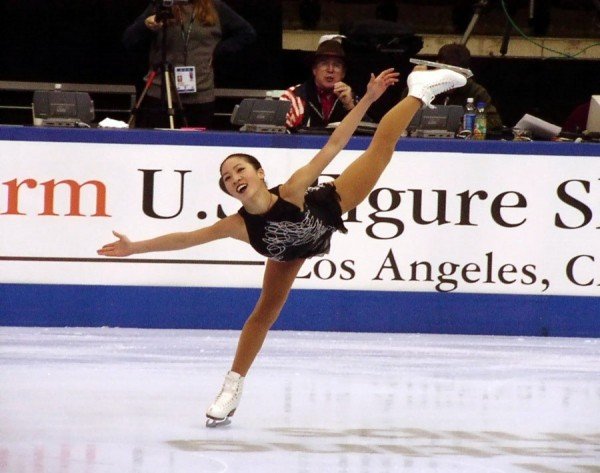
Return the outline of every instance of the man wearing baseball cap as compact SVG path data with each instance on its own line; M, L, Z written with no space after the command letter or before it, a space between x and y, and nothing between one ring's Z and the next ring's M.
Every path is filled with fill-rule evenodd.
M343 82L346 72L346 57L341 42L341 37L337 36L333 38L322 37L312 61L312 78L303 83L289 88L281 95L281 100L289 100L292 104L286 122L288 128L293 129L304 127L324 127L329 123L341 121L354 106L356 102L356 98L350 86Z

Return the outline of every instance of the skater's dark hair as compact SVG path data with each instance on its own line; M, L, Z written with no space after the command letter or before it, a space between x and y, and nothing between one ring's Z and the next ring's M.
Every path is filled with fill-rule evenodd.
M221 190L230 195L231 195L227 190L224 183L222 175L222 168L225 162L231 158L239 158L251 165L257 172L262 166L258 160L253 156L248 154L242 153L235 153L226 157L223 161L220 166L220 173L221 175L219 179L219 186Z

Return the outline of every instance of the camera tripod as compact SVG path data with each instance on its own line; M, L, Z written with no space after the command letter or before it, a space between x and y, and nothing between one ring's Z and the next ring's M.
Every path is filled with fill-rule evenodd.
M473 30L484 10L488 6L489 0L479 0L474 2L473 9L474 9L474 13L469 24L464 33L460 44L466 45L471 35ZM500 53L503 57L506 55L512 29L512 25L509 19L507 19L504 29L501 46L500 47ZM516 2L509 2L508 7L503 3L503 8L506 7L507 13L512 16L516 13L517 7ZM535 0L529 0L529 17L530 21L533 19L535 7Z
M132 109L128 124L130 128L134 127L138 113L147 94L154 81L157 76L162 77L161 86L161 97L160 99L161 109L167 113L169 122L169 129L175 129L175 116L178 111L182 119L183 125L187 127L187 121L176 85L174 78L174 72L172 64L166 60L167 18L163 16L162 21L162 42L161 47L162 61L153 67L149 74L142 92L136 103Z

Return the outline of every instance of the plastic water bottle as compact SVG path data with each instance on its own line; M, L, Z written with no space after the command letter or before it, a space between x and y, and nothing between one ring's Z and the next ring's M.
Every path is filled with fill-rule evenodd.
M475 118L475 123L473 133L473 139L481 140L485 140L487 131L487 119L485 110L486 104L485 102L477 102L477 112Z
M476 113L476 109L474 104L474 100L472 97L468 97L466 105L465 110L463 117L462 129L467 130L472 134L474 130L475 121Z

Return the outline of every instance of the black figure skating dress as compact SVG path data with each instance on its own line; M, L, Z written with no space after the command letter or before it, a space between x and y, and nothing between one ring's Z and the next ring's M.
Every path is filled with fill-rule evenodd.
M250 214L242 207L238 212L244 219L249 237L251 246L262 255L278 261L289 261L294 259L311 257L325 254L329 252L331 235L337 230L347 233L341 217L340 198L333 184L321 184L320 186L309 188L305 196L305 207L302 211L295 205L279 197L279 186L269 190L279 198L266 214L256 215Z

